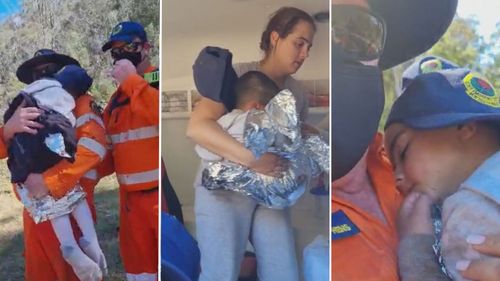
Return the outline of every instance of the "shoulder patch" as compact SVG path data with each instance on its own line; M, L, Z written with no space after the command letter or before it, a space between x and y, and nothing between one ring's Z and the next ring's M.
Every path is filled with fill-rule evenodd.
M337 240L342 238L346 238L357 234L360 232L359 228L352 222L342 210L338 210L340 211L333 212L331 216L331 224L332 222L331 231L331 240Z
M477 73L470 72L463 79L463 83L465 87L467 95L476 101L482 104L492 107L496 108L500 108L500 92L496 92L494 88L489 81L482 77Z
M155 70L157 71L154 71L147 73L144 74L144 79L150 84L156 83L159 82L159 70Z

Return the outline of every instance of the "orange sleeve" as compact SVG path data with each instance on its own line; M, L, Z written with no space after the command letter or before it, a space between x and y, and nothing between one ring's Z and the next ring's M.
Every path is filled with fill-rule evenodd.
M6 158L8 156L7 149L7 145L4 141L3 136L3 127L4 126L0 127L0 159Z
M75 156L75 161L71 163L65 160L61 161L43 173L44 180L51 194L56 198L60 198L75 186L79 179L88 171L94 167L105 158L106 145L105 136L105 130L94 121L90 121L78 128L78 135L80 135ZM92 146L89 146L89 141Z
M96 168L97 169L98 177L100 178L105 177L115 172L113 158L111 149L108 149L105 157L103 161L98 164Z
M149 124L159 125L159 93L158 89L151 87L147 81L139 75L135 74L131 75L120 85L119 90L125 93L130 97L130 101L131 111L135 114L137 114L147 120Z

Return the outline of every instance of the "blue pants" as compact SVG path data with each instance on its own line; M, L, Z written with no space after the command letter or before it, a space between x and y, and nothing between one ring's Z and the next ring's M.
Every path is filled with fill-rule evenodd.
M257 205L253 199L235 192L222 190L210 191L199 185L195 186L195 208L197 238L201 254L201 273L199 281L233 281L237 280L241 262L249 239L255 249L257 260L259 281L295 281L299 280L293 232L288 209L281 210L271 209Z

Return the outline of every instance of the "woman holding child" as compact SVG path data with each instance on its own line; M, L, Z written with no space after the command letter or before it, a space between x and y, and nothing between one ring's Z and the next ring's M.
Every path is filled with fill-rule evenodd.
M237 279L240 265L249 238L255 248L258 262L258 274L260 280L299 280L293 235L288 210L278 210L261 207L248 197L228 191L209 191L201 185L200 169L195 184L196 191L195 208L197 236L201 252L201 281L212 280L225 280L232 281ZM274 13L262 35L260 47L265 54L261 61L234 65L238 77L251 70L260 71L268 76L280 89L287 88L291 90L297 101L296 107L302 121L306 118L308 105L305 92L291 75L298 71L307 57L311 46L316 29L312 16L299 9L285 6ZM226 102L218 97L206 96L201 99L191 116L187 131L187 135L200 145L228 160L240 164L260 173L272 176L277 176L286 169L287 163L274 154L267 153L258 159L242 144L225 132L216 122L224 113L233 109L225 106Z

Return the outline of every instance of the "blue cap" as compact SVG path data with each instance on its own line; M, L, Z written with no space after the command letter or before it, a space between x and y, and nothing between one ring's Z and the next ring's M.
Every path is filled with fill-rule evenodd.
M102 47L102 51L104 52L110 49L113 43L114 42L121 41L129 43L133 42L134 38L138 37L142 42L147 42L147 36L143 26L136 22L129 21L125 21L120 23L114 27L108 40Z
M431 129L452 126L472 121L495 120L500 121L500 92L496 92L492 84L480 75L466 68L456 68L431 72L419 75L408 86L394 104L389 115L385 128L395 123L402 123L413 129Z
M212 47L208 46L203 49L198 56L193 66L193 75L195 84L200 94L205 97L224 104L228 112L234 108L236 101L236 96L234 92L236 82L238 78L236 73L232 66L232 54L229 50L217 47Z
M415 77L421 74L427 73L440 70L447 69L460 68L457 64L443 58L437 56L429 55L417 60L413 63L403 72L402 77L402 92L415 78Z
M76 65L69 65L64 67L58 72L54 75L54 79L60 82L63 88L67 91L71 93L82 94L88 91L92 84L93 80L87 73L84 69Z

